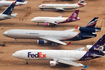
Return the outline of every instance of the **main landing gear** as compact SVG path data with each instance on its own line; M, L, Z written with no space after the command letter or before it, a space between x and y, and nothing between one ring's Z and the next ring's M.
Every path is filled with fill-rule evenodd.
M26 60L26 64L28 64L28 60Z
M41 9L42 11L44 10L42 9Z
M53 46L57 46L57 43L52 43L51 45Z
M17 43L17 39L15 37L15 43Z
M39 26L39 23L36 25Z

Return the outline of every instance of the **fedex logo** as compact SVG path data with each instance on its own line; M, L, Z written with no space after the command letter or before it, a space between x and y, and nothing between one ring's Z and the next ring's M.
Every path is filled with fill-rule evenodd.
M33 54L30 52L28 52L28 59L29 57L34 58L46 58L46 54L42 54L42 52L38 52L37 54Z

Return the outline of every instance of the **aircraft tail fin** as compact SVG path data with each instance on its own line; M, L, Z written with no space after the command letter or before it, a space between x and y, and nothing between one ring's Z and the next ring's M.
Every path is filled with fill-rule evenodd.
M87 45L87 49L90 51L98 51L104 53L105 53L105 34L93 45Z
M16 2L13 2L9 7L2 12L2 14L11 15L12 12L15 6Z
M70 22L80 20L78 16L79 10L75 10L75 12L68 18L63 22Z
M79 31L83 32L84 33L93 33L98 32L102 29L100 28L95 27L96 23L98 19L98 17L94 17L85 27L79 27Z
M84 27L89 28L94 28L98 19L98 17L95 17Z
M92 46L101 46L105 44L105 33L104 35Z
M83 6L87 4L85 2L84 4L84 0L79 0L78 4L79 6Z
M16 0L16 2L24 2L26 0Z
M87 70L85 69L89 66L87 65L85 65L81 70Z

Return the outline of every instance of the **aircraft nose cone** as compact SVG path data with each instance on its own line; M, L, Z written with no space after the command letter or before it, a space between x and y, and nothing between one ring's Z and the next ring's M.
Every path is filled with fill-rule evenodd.
M13 53L12 56L16 58L17 58L17 57L16 53Z
M43 6L41 5L39 5L39 8Z
M9 35L8 34L8 32L6 31L2 34L5 36Z
M34 22L34 19L31 19L32 22Z

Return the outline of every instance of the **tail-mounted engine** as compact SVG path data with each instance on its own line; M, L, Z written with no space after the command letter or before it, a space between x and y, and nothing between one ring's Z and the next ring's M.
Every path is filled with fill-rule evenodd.
M84 33L89 33L98 32L102 29L100 28L89 28L83 27L79 27L79 31L83 32Z
M37 40L38 45L39 44L44 44L48 42L45 40Z
M57 62L55 61L50 61L50 65L52 66L56 66Z

